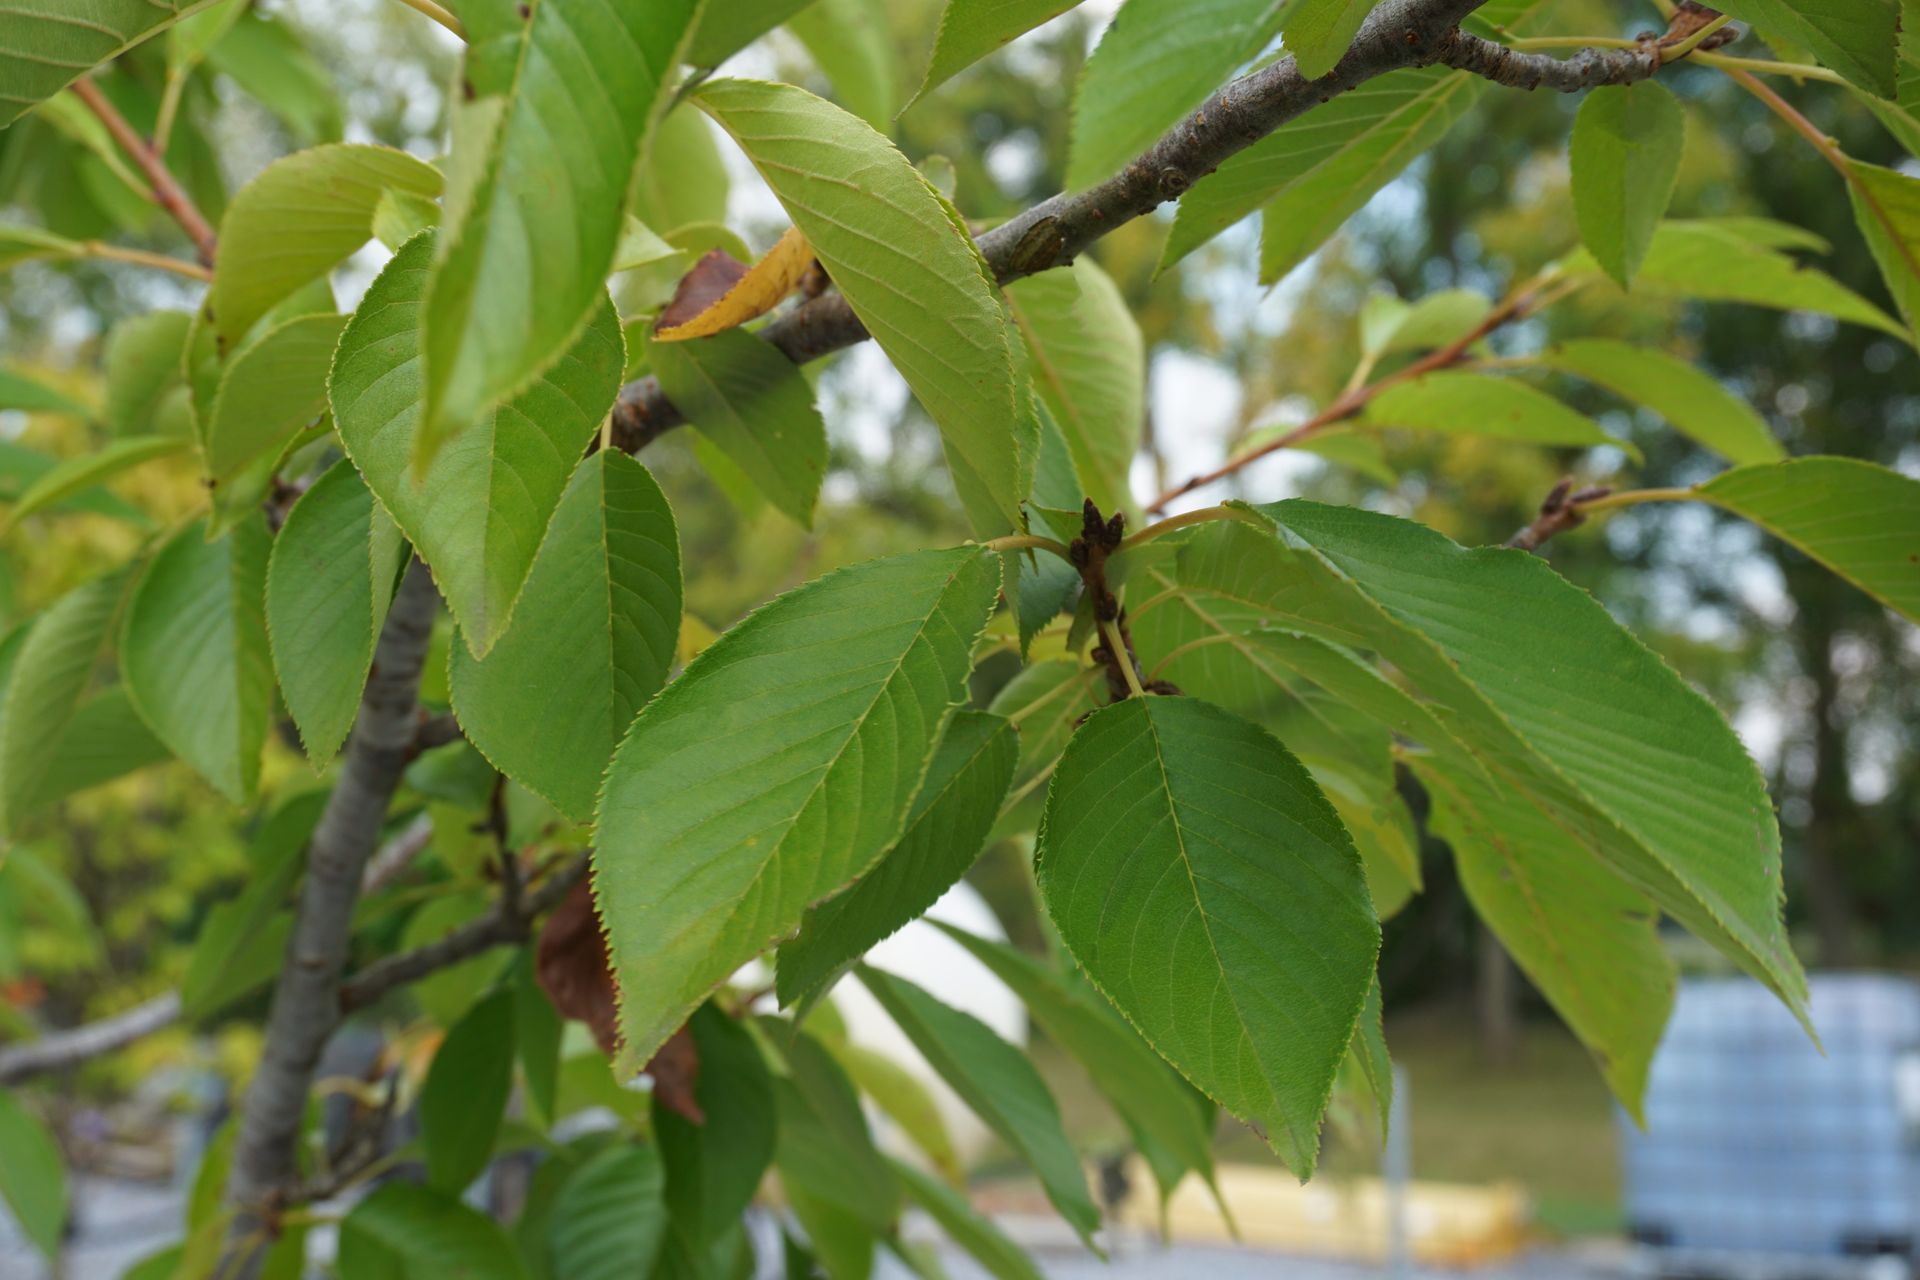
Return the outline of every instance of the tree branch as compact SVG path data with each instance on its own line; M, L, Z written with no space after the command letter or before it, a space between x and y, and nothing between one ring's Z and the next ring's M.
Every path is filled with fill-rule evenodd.
M980 236L977 243L996 279L1003 284L1070 262L1100 237L1176 198L1227 159L1313 108L1390 71L1442 62L1518 87L1572 89L1644 79L1661 66L1660 48L1584 51L1565 61L1516 52L1456 29L1484 0L1389 0L1375 8L1334 70L1314 81L1304 78L1290 56L1226 85L1115 177L1083 192L1058 194ZM795 363L803 364L865 340L869 335L841 293L834 291L802 303L757 332ZM651 375L624 386L612 414L611 435L615 446L634 453L685 420Z
M340 986L339 1003L344 1013L366 1007L389 992L496 946L527 941L533 923L540 915L556 906L587 872L589 857L584 854L548 876L520 898L517 905L505 897L490 912L453 930L433 942L376 960L346 979Z
M425 564L411 561L386 619L341 770L312 838L291 941L275 987L260 1064L250 1082L240 1116L226 1200L235 1210L220 1274L228 1280L246 1280L255 1275L285 1196L297 1179L296 1150L313 1074L321 1052L340 1019L338 988L365 866L376 847L391 799L413 754L418 725L416 694L439 597Z
M1613 491L1608 486L1586 487L1574 493L1571 477L1559 481L1542 502L1536 516L1528 525L1517 531L1503 544L1508 548L1534 552L1559 533L1579 526L1587 519L1582 505L1607 497Z
M1630 48L1585 48L1563 60L1544 53L1522 52L1456 29L1444 43L1437 62L1481 76L1502 85L1529 91L1542 87L1561 92L1574 92L1606 85L1626 85L1653 77L1664 63L1660 44L1650 39Z
M182 1009L178 992L166 992L116 1015L0 1050L0 1086L12 1086L39 1075L68 1068L123 1047L176 1021Z
M92 81L84 77L71 84L72 91L100 120L118 144L138 165L149 183L155 202L177 222L194 246L201 265L210 268L214 265L217 241L214 229L174 177L157 150L139 135Z

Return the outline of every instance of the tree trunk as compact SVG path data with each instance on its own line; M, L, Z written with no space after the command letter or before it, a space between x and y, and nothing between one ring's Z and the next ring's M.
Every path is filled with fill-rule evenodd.
M428 570L417 558L408 567L381 632L357 719L334 787L311 840L292 938L273 995L262 1059L245 1094L227 1192L228 1205L235 1211L219 1273L223 1280L252 1280L277 1232L277 1216L297 1178L298 1141L315 1068L325 1043L339 1022L338 984L344 967L364 866L378 844L390 803L413 752L417 724L416 695L439 598Z

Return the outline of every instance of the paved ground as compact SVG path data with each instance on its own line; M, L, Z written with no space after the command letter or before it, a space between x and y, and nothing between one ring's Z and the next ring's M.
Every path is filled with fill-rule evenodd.
M1149 1241L1122 1241L1107 1264L1078 1248L1044 1248L1037 1254L1048 1280L1315 1280L1360 1280L1383 1275L1380 1268L1222 1248L1179 1247L1169 1250ZM181 1198L167 1187L83 1178L73 1190L78 1230L64 1280L116 1280L129 1265L177 1237ZM1555 1251L1465 1273L1417 1271L1409 1280L1470 1276L1475 1280L1599 1280L1623 1275L1617 1252ZM0 1280L46 1280L46 1273L27 1248L0 1223ZM962 1256L943 1257L954 1280L984 1280L984 1274ZM882 1267L876 1280L906 1280L906 1271Z

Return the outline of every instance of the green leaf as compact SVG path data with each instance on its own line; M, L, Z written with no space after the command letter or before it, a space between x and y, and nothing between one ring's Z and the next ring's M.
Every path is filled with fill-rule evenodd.
M470 649L482 657L503 632L535 558L540 539L583 452L617 393L624 358L617 317L608 302L569 355L520 397L462 434L417 484L409 471L420 415L419 317L433 237L424 235L403 246L372 285L341 338L330 387L334 418L342 443L377 499L429 564Z
M1879 97L1892 97L1895 92L1895 55L1898 43L1899 13L1896 0L1731 0L1718 8L1733 17L1754 24L1812 52L1821 62Z
M68 1209L64 1162L53 1137L25 1105L20 1093L0 1090L0 1199L4 1199L27 1239L57 1266L65 1231ZM0 68L6 65L4 54L0 52Z
M1042 1280L1042 1274L1028 1255L961 1194L906 1162L895 1160L892 1165L907 1197L938 1223L943 1231L977 1261L994 1280Z
M746 1209L775 1153L776 1127L773 1081L754 1036L740 1023L708 1003L696 1010L688 1022L700 1063L694 1097L706 1120L699 1126L662 1104L656 1091L652 1111L654 1130L666 1171L665 1196L676 1234L684 1234L697 1250L723 1238Z
M957 214L891 144L858 119L792 86L733 80L705 85L696 98L746 152L807 239L852 308L888 355L940 429L956 484L984 495L1008 527L1016 527L1032 464L1007 426L1020 415L1008 326L990 273ZM850 171L861 174L857 185L844 180Z
M208 542L199 521L177 532L151 560L129 598L120 645L126 686L136 708L160 740L229 799L240 804L253 795L272 709L274 683L263 605L270 541L262 520L255 515L215 542Z
M246 884L237 897L213 905L198 931L181 986L182 1011L189 1022L204 1023L242 997L269 984L282 964L292 929L292 914L283 908L305 862L302 857L327 800L327 791L315 790L295 794L273 809L248 844Z
M560 1056L565 1029L561 1018L537 980L531 948L524 949L512 975L511 989L513 1008L515 1053L522 1070L526 1097L534 1121L550 1129L558 1116L556 1112Z
M1320 1120L1372 976L1380 935L1357 854L1329 804L1299 762L1266 731L1194 698L1132 698L1096 712L1075 735L1050 787L1036 862L1042 895L1064 942L1095 984L1184 1076L1251 1126L1304 1178L1314 1168Z
M181 384L181 363L192 318L187 312L160 310L132 316L115 325L108 336L103 359L106 382L105 422L119 435L134 435L152 429L164 395Z
M456 114L451 168L460 175L450 194L425 299L420 336L424 370L423 410L412 457L415 475L422 478L443 444L528 388L574 346L605 306L605 289L638 162L652 122L662 110L662 88L698 7L696 0L541 0L524 29L509 83L493 85L470 66L467 82L480 95Z
M428 1180L432 1186L452 1194L461 1193L489 1164L513 1081L514 1025L511 991L500 988L473 1005L447 1033L435 1054L420 1095L420 1118Z
M92 413L77 402L51 387L15 371L0 367L0 410L18 410L33 413L48 412L90 418Z
M1897 321L1823 272L1803 265L1765 242L1755 240L1719 222L1667 220L1659 226L1635 277L1635 294L1735 302L1784 310L1811 310L1908 339L1908 331ZM1583 250L1570 255L1562 264L1566 275L1602 274L1591 254Z
M775 507L809 529L828 460L827 434L810 387L797 366L777 349L742 329L731 329L709 337L681 342L648 342L646 349L651 368L667 395L691 423L744 472Z
M797 1191L836 1210L875 1235L891 1233L900 1195L891 1166L874 1146L857 1094L837 1060L819 1041L804 1031L794 1031L784 1049L788 1074L773 1079L780 1117L776 1161L784 1188L791 1194ZM768 1028L785 1040L785 1024L774 1023Z
M1052 1205L1092 1249L1101 1214L1090 1198L1081 1164L1061 1124L1058 1107L1042 1079L1022 1051L1009 1044L978 1018L944 1003L905 979L862 965L857 969L860 979L913 1044L955 1092L1037 1174Z
M1651 1059L1664 1029L1674 992L1674 968L1658 937L1658 912L1647 898L1565 836L1549 816L1517 791L1492 785L1477 769L1430 758L1416 764L1432 799L1432 829L1452 846L1461 879L1475 910L1596 1058L1616 1096L1638 1119Z
M1385 1136L1389 1126L1394 1082L1391 1061L1384 1035L1382 994L1377 974L1369 989L1349 1053L1349 1060L1358 1068L1375 1103L1379 1119L1381 1136Z
M464 645L456 644L449 664L453 704L468 740L500 770L544 797L577 822L591 820L606 764L640 708L663 686L673 661L681 617L681 573L677 535L668 501L646 469L626 454L602 449L582 462L563 495L530 572L513 622L484 659L474 659Z
M1849 191L1856 219L1892 295L1910 330L1920 332L1920 179L1898 171L1852 159L1847 160Z
M1079 721L1096 707L1092 691L1097 672L1074 659L1046 659L1024 667L995 696L988 710L1007 719L1017 728L1020 738L1020 758L1014 781L1025 784L1050 767L1064 749Z
M433 167L399 150L364 144L328 144L293 153L274 162L237 193L220 224L220 249L207 305L223 347L231 349L264 313L296 290L322 276L368 240L374 211L386 189L394 188L429 198L440 195L441 177Z
M10 267L22 262L46 259L75 258L84 256L86 248L78 242L46 231L37 227L19 224L0 224L0 267Z
M1368 402L1362 421L1377 427L1396 427L1453 434L1471 434L1519 440L1546 445L1581 446L1610 445L1638 458L1638 450L1629 443L1604 432L1596 423L1543 392L1516 380L1477 373L1442 370L1391 385Z
M1003 47L1017 37L1076 6L1081 0L946 0L935 45L923 82L908 105L912 106L958 72Z
M277 456L285 443L327 410L327 378L337 340L348 319L342 315L322 314L294 318L274 327L240 350L222 369L219 386L203 430L202 445L209 477L215 485L229 481L249 464L270 453Z
M950 719L908 815L906 829L895 844L852 888L806 913L798 935L780 947L776 967L781 1002L789 1005L821 989L852 961L929 908L977 859L996 818L1019 754L1019 741L1008 720L989 713L960 709Z
M1308 79L1317 79L1331 71L1350 46L1373 5L1373 0L1296 0L1283 16L1285 47L1295 57L1297 71Z
M1048 271L1020 280L1007 289L1007 298L1031 359L1033 380L1066 441L1086 493L1107 513L1131 505L1130 468L1142 438L1146 378L1144 341L1138 325L1114 281L1088 256L1081 256L1070 269Z
M1388 354L1436 349L1450 345L1475 330L1490 313L1494 304L1483 294L1463 287L1433 291L1410 305L1389 294L1371 294L1361 309L1362 346L1375 359Z
M669 111L656 127L648 154L644 156L636 178L633 214L669 238L678 229L700 224L721 226L727 218L730 180L708 121L698 110L685 106ZM734 6L713 6L713 12L731 14Z
M973 646L998 595L998 563L990 551L962 548L904 555L839 570L766 604L708 647L640 713L610 764L595 827L595 888L620 987L624 1065L643 1064L709 991L747 960L800 924L805 910L862 875L897 841L949 710L962 700Z
M1279 29L1288 7L1287 0L1126 0L1084 66L1075 94L1066 186L1079 191L1118 172L1214 91L1239 67L1260 54Z
M1174 1168L1197 1171L1211 1184L1214 1176L1210 1133L1190 1098L1187 1085L1152 1048L1103 1001L1043 963L1011 947L935 922L939 927L980 961L1019 998L1046 1036L1074 1057L1134 1134L1138 1146L1157 1149L1170 1157ZM1171 1194L1173 1187L1163 1182L1163 1194Z
M683 60L695 67L712 68L812 4L815 0L732 0L728 3L704 5L695 21Z
M208 65L226 76L278 118L303 145L337 141L343 131L343 110L332 73L304 47L287 23L264 16L258 8L249 8L208 54Z
M1678 99L1662 84L1647 80L1638 84L1604 86L1590 90L1577 115L1570 139L1571 190L1580 237L1602 267L1623 289L1628 287L1668 207L1678 175L1685 141L1685 115Z
M179 453L187 449L189 441L171 436L134 436L111 441L95 451L66 459L43 474L21 493L8 517L8 525L15 525L27 516L52 506L147 462Z
M1866 461L1840 457L1807 457L1772 464L1743 467L1725 472L1695 489L1700 497L1754 523L1795 546L1908 619L1920 623L1920 481Z
M1573 839L1653 899L1662 909L1776 991L1796 1013L1804 1014L1805 982L1780 922L1779 832L1758 770L1720 714L1593 600L1532 555L1500 549L1466 550L1420 525L1375 514L1296 501L1259 508L1299 551L1276 550L1264 571L1246 565L1242 580L1279 571L1292 579L1269 602L1289 625L1376 651L1431 700L1427 706L1501 786L1521 789ZM1217 541L1213 549L1259 555L1252 547Z
M338 1267L342 1275L423 1280L523 1280L526 1274L504 1230L485 1215L465 1205L455 1195L423 1185L396 1181L387 1183L358 1203L341 1223Z
M1224 162L1216 172L1198 181L1182 198L1159 265L1162 272L1203 243L1265 205L1261 280L1272 283L1311 253L1414 158L1432 144L1478 99L1485 82L1467 73L1434 66L1390 72L1320 106Z
M899 107L892 37L884 0L818 0L789 21L789 31L802 42L818 69L825 75L840 103L879 132L887 133Z
M1551 346L1538 357L1543 365L1585 379L1659 414L1681 433L1737 464L1778 461L1786 454L1763 418L1748 404L1725 389L1717 379L1692 365L1665 353L1612 339L1579 339Z
M70 0L17 0L9 8L4 28L0 28L0 83L7 87L0 94L0 128L5 126L82 75L215 0L98 0L77 11Z
M8 830L17 830L22 821L73 788L62 786L59 765L64 744L73 735L79 713L92 704L84 700L95 669L110 646L129 578L124 572L93 580L65 595L36 620L18 643L7 675L4 714L0 714L0 797Z
M653 1148L618 1142L589 1158L564 1181L552 1208L548 1240L554 1275L573 1280L624 1280L649 1274L667 1233L668 1219L663 1197L665 1178L659 1153Z
M265 589L265 612L272 656L286 704L310 757L317 765L331 758L345 740L355 718L381 626L406 557L406 544L350 463L342 459L326 471L292 507L272 546Z
M939 1105L923 1080L896 1060L859 1044L840 1038L829 1043L833 1054L858 1088L921 1152L940 1174L956 1182L963 1179L962 1165ZM810 1025L823 1020L812 1017Z

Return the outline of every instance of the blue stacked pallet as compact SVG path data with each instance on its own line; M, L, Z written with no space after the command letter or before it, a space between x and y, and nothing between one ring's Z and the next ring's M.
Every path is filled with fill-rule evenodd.
M1646 1131L1623 1124L1627 1216L1636 1238L1670 1252L1834 1260L1880 1255L1912 1256L1920 1238L1920 1007L1920 986L1884 975L1821 975L1811 980L1811 1009L1827 1053L1823 1056L1774 996L1747 979L1688 980L1681 987L1672 1021L1653 1066L1646 1102Z

